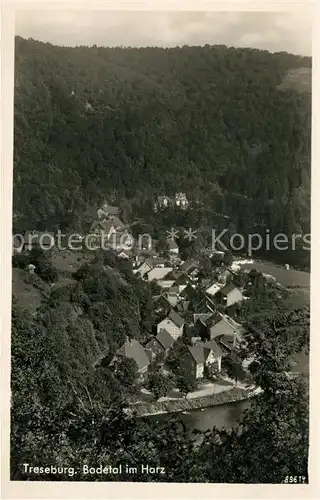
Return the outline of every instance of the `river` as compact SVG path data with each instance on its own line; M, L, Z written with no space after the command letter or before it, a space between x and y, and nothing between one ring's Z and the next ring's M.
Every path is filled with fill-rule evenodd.
M232 429L232 428L237 426L245 409L249 407L249 400L245 400L239 402L220 405L213 407L207 408L203 411L199 410L194 411L187 414L181 414L179 415L189 430L198 429L204 431L213 427Z

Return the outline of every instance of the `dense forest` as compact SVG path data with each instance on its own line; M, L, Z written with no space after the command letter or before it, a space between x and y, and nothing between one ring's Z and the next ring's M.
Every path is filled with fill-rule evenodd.
M30 229L30 225L39 230L70 229L83 230L83 213L107 197L120 203L131 217L147 217L156 195L172 195L177 191L185 191L191 202L207 210L228 215L238 229L249 231L261 220L274 231L293 233L308 232L310 219L310 163L311 95L308 88L288 84L287 72L294 72L296 79L312 65L310 58L246 48L231 48L216 46L169 48L147 48L59 47L16 36L15 76L14 215L14 230Z

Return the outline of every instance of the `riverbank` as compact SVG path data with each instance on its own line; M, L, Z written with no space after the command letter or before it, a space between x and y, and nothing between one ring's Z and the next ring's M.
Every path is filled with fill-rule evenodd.
M254 396L253 392L246 389L234 387L230 390L208 396L186 399L188 398L149 403L137 403L132 405L126 409L126 413L137 417L141 417L155 415L159 415L167 413L175 413L194 410L242 401Z

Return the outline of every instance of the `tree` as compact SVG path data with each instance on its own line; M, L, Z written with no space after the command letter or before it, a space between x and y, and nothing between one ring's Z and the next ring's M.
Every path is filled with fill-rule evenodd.
M184 343L180 337L172 346L169 351L166 362L175 374L177 372L179 368L184 356L187 352L187 347Z
M242 363L242 359L234 352L236 351L231 351L231 353L223 359L224 364L224 368L225 368L229 377L235 380L237 385L238 380L241 379L245 378L246 374L245 370L243 368Z
M116 360L112 366L112 370L114 374L114 376L118 381L121 386L125 388L130 393L134 393L136 390L136 385L138 377L138 368L137 364L134 359L130 358L121 358Z
M166 396L169 391L172 387L172 384L169 378L165 376L160 373L153 373L149 375L148 380L147 386L150 391L152 392L156 399L158 399L163 396Z
M186 396L190 392L196 389L198 384L196 379L192 372L184 366L183 366L179 368L179 370L176 375L176 385L179 390Z

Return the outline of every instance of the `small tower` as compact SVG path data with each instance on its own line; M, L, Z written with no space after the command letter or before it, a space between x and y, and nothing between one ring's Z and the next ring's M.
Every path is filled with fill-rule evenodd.
M34 274L35 268L36 267L32 264L29 264L28 267L29 274Z

